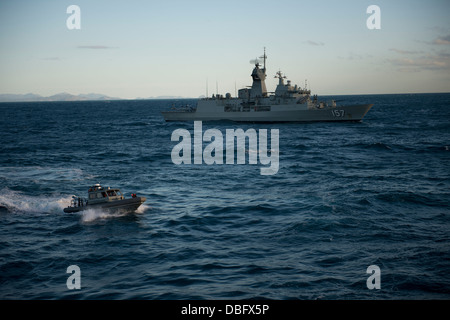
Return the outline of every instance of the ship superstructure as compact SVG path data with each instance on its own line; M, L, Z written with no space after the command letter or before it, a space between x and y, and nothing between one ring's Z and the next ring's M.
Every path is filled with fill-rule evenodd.
M283 81L287 78L279 70L274 77L278 79L278 85L273 93L268 93L265 82L266 78L266 53L264 49L263 66L256 60L251 76L253 81L252 86L238 90L238 96L233 98L229 92L225 96L218 94L199 100L196 107L170 110L162 113L166 121L213 121L224 120L244 122L299 122L322 121L361 121L373 104L338 106L335 100L325 101L320 101L317 95L311 96L311 90L294 85L288 79L286 85Z

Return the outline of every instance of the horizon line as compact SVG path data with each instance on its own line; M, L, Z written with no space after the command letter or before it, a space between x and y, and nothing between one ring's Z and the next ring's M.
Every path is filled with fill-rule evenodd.
M193 100L206 98L206 96L202 95L198 97L166 96L161 96L142 98L137 97L135 98L130 98L110 97L112 99L90 99L70 100L9 100L0 100L0 103L41 102L76 102L99 101L97 102L106 101L129 101L152 100L173 100L188 99ZM388 95L402 95L425 94L450 94L450 90L449 92L412 92L390 93L371 93L349 94L322 94L318 96L365 96ZM32 94L34 93L20 94L9 94L11 93L1 94L0 92L0 96L5 95L23 95ZM43 98L48 98L59 94L48 96L40 96ZM80 94L78 95L72 95L75 96L84 95L86 94ZM110 96L99 94L104 96L107 98ZM237 97L232 98L236 99Z

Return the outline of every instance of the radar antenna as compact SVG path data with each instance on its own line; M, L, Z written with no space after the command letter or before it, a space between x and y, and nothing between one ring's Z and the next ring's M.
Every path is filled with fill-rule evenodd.
M281 71L282 70L279 70L274 77L275 78L281 79L285 79L288 78L284 75L283 74Z
M257 58L250 60L250 64L254 64L259 66L261 61Z
M252 64L255 64L256 66L260 66L260 62L263 62L263 68L265 71L266 67L266 61L267 57L265 49L265 46L264 49L264 54L258 58L257 58L250 60L251 65Z

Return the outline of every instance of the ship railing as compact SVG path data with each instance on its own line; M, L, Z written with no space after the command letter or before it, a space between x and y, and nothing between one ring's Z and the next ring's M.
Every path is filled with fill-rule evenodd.
M188 105L184 105L186 106L177 107L173 106L172 107L169 111L172 112L194 112L196 111L196 107Z
M297 100L297 104L302 104L306 103L309 99L309 96L304 96L302 97Z
M74 196L72 196L72 198L70 206L75 208L80 207L82 207L87 206L88 202L89 201L85 198Z

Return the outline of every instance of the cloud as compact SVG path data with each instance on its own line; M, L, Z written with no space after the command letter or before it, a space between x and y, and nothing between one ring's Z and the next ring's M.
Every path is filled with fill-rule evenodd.
M305 42L305 43L310 45L317 46L322 46L326 45L322 42L318 42L310 40L306 41Z
M450 70L450 54L445 53L432 54L434 55L429 54L415 58L403 58L387 59L386 61L394 66L398 68L398 71L403 72L416 72L426 70L432 70L436 71L439 70L443 70L447 72Z
M58 57L46 57L41 60L53 61L57 61L62 60Z
M446 47L440 47L443 49L439 49L430 47L430 52L422 51L413 51L394 48L388 50L400 55L384 60L396 68L399 72L415 72L431 70L436 71L442 70L446 72L450 71L450 55ZM431 42L422 42L430 45L434 45L438 44L441 45L450 44L450 35L444 37L440 37Z
M368 58L372 58L372 55L368 54L362 54L351 52L350 51L346 57L340 56L338 56L339 59L350 60L360 60Z
M82 49L112 49L116 47L113 47L101 45L80 45L82 46L78 46L77 48Z
M450 35L446 35L448 36L440 37L434 40L433 44L442 45L450 45Z
M411 54L415 54L424 53L421 51L411 51L398 49L392 48L388 50L393 51L397 53L405 55Z

